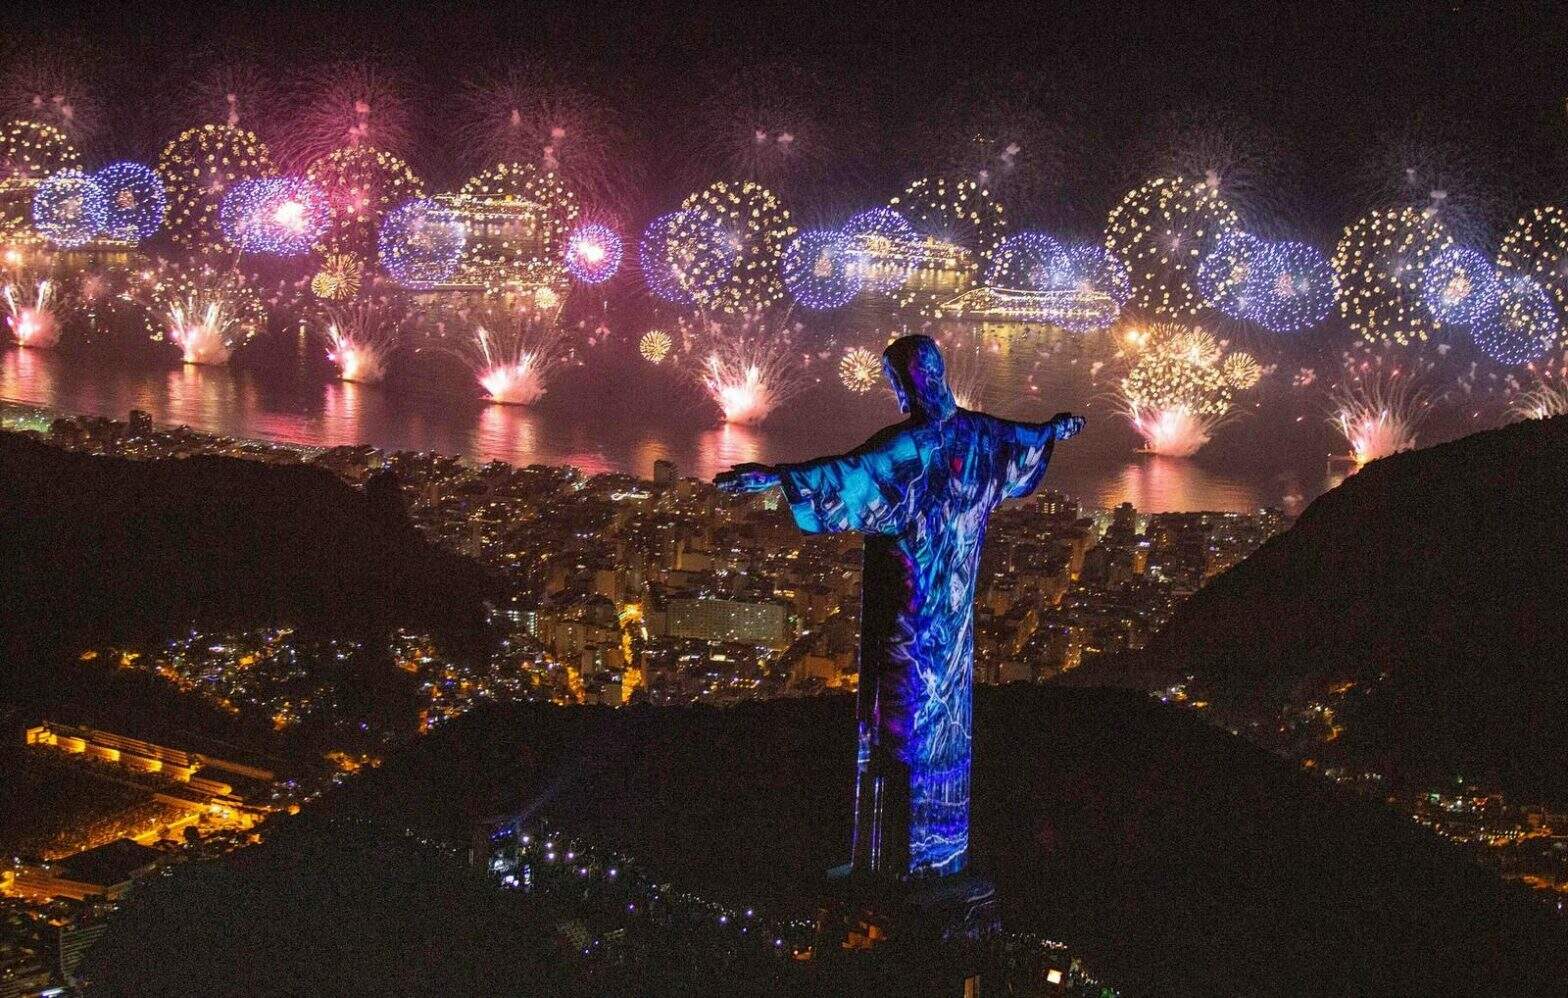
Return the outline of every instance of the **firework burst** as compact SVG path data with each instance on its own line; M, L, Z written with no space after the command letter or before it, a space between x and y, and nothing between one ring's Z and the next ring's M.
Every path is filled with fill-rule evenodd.
M1238 217L1222 196L1217 178L1194 180L1176 177L1155 179L1128 193L1108 215L1105 231L1105 246L1123 262L1132 278L1134 306L1152 314L1174 317L1195 316L1205 303L1196 283L1201 265L1238 226Z
M1143 438L1146 452L1179 457L1191 456L1211 440L1213 432L1231 416L1236 386L1228 375L1237 373L1227 369L1223 346L1199 327L1157 326L1147 338L1148 345L1120 384L1121 406L1135 431Z
M390 212L381 224L377 244L379 260L388 274L405 287L418 290L427 290L450 279L457 269L468 242L468 228L458 212L432 199L413 199ZM354 255L328 255L328 261L337 259L356 260Z
M1374 210L1346 228L1330 261L1340 286L1339 301L1341 312L1353 331L1369 342L1391 342L1401 346L1428 339L1440 326L1422 299L1423 281L1428 268L1453 241L1436 215L1420 209L1405 208L1390 211Z
M1136 142L1128 155L1134 176L1182 176L1201 179L1214 188L1248 225L1263 225L1285 213L1292 199L1292 172L1288 167L1293 158L1289 143L1268 127L1217 104L1164 113L1155 121L1142 142Z
M1325 255L1315 247L1301 242L1284 241L1269 243L1264 253L1263 279L1246 313L1248 317L1270 331L1278 333L1298 332L1319 325L1329 316L1338 293L1338 283L1334 271Z
M244 180L233 185L224 196L219 208L219 226L228 242L241 252L291 256L305 253L326 229L329 218L329 207L325 193L315 184L301 177L270 177Z
M90 139L100 123L99 107L79 75L81 62L79 50L67 53L44 49L15 63L0 82L0 99L9 115L51 125L78 143Z
M93 179L103 191L106 204L104 234L111 239L134 243L148 239L162 227L167 210L167 193L164 183L155 171L139 163L123 161L104 166L93 174Z
M850 347L844 352L840 359L838 367L840 382L849 390L857 394L866 394L882 383L882 365L881 358L877 353L862 347Z
M295 110L291 118L285 148L285 161L296 168L305 167L339 149L369 147L402 157L411 150L414 134L411 110L403 97L399 83L389 71L367 62L351 62L323 67L309 76L299 89Z
M908 249L914 249L905 277L912 277L923 271L933 272L935 283L911 279L904 281L898 300L901 307L915 306L929 315L933 306L967 288L976 274L986 269L1005 232L1006 220L1002 206L975 179L919 178L890 200L889 207L907 222L917 240Z
M1544 357L1557 341L1561 333L1561 323L1549 292L1530 277L1516 273L1507 273L1499 278L1495 302L1489 314L1470 327L1471 338L1482 353L1497 363L1510 366L1537 361Z
M1506 273L1522 274L1533 279L1550 292L1558 308L1568 310L1568 213L1555 205L1533 208L1518 219L1503 238L1497 259L1497 266Z
M719 163L729 175L788 194L793 199L843 180L843 167L854 158L845 146L856 131L823 118L823 109L843 110L853 90L835 87L816 75L788 64L750 64L713 88L711 97L704 102L694 120L700 130L695 142L706 151L703 161Z
M616 114L585 91L555 78L545 67L533 64L468 83L460 99L456 132L462 145L473 153L475 166L483 168L499 163L527 163L547 173L557 173L574 189L599 204L619 202L631 186L626 131Z
M553 311L524 307L504 310L493 309L478 317L471 336L463 345L462 352L489 402L507 405L532 405L545 395L555 374L576 359L575 349Z
M183 362L189 364L224 365L236 350L265 328L266 314L260 299L237 272L202 266L172 270L152 288L150 316L152 339L172 343L180 349Z
M392 154L369 146L361 145L336 149L310 164L305 176L325 193L328 220L320 245L331 252L368 256L375 247L379 225L388 213L403 203L423 196L424 183L403 160Z
M64 170L49 176L38 185L30 208L35 230L52 245L65 248L81 246L99 235L106 228L107 202L103 188L91 177L76 170Z
M385 302L367 298L348 306L330 307L326 310L321 334L327 346L327 356L338 370L340 380L371 384L380 382L385 376L390 355L396 347L403 318L403 314Z
M1249 390L1259 383L1263 375L1263 370L1260 364L1251 354L1241 351L1237 351L1225 357L1220 366L1221 373L1230 386L1239 391Z
M1372 461L1416 446L1417 431L1430 406L1428 396L1421 386L1416 365L1401 366L1381 356L1351 356L1346 357L1344 377L1330 393L1330 423L1346 441L1353 461L1358 468Z
M851 240L837 230L814 229L796 234L787 244L781 257L780 272L785 285L795 302L804 308L817 311L841 308L855 300L863 289Z
M23 347L42 348L52 347L59 339L60 327L56 306L53 281L42 279L23 284L7 283L1 291L7 314L7 324L18 345Z
M17 120L0 127L0 193L33 188L46 178L66 169L79 169L81 164L79 153L64 132L49 124L26 120Z
M343 301L356 297L363 282L363 263L359 258L349 254L329 254L323 257L319 268L312 277L310 283L311 293L318 299L329 301Z
M1005 204L1038 212L1063 201L1061 178L1070 175L1064 153L1067 144L1062 122L1047 111L1054 101L1042 76L1019 74L1000 78L982 78L959 84L929 112L923 145L932 151L943 173L973 180Z
M576 225L567 239L563 259L564 266L575 280L585 285L597 285L609 280L619 270L624 250L622 238L614 228L601 222L589 222Z
M673 341L668 334L660 330L650 330L641 337L638 346L640 355L651 364L660 365L669 355L673 346Z
M682 290L703 308L737 316L757 313L779 301L786 291L780 272L781 255L796 231L788 212L774 193L754 182L718 182L685 198L669 229L669 238L664 241L666 268L676 276Z
M1505 198L1492 180L1493 165L1470 149L1469 141L1425 134L1421 125L1413 125L1377 138L1360 179L1362 203L1382 204L1419 211L1434 219L1447 233L1468 244L1489 244Z
M221 235L217 220L223 197L230 187L243 180L271 176L274 172L270 152L255 134L232 126L211 124L189 129L165 146L158 159L157 172L165 187L167 198L167 223L175 242L184 247L205 247L216 243Z
M785 316L726 316L715 318L703 315L682 325L693 367L690 372L719 410L725 422L740 425L757 425L767 419L777 408L801 392L809 382L807 371L811 358L798 350L796 342L804 330Z
M271 130L267 127L280 103L277 89L270 78L253 65L246 62L208 68L194 79L182 105L186 120L225 125L271 134Z

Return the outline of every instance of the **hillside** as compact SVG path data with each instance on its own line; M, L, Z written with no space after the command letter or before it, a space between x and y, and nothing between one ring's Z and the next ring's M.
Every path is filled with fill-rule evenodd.
M216 628L288 623L333 635L357 635L393 626L424 627L461 638L480 630L486 582L477 564L425 543L390 495L366 496L321 469L207 456L145 462L67 452L19 434L0 434L0 631L11 656L37 657L95 642L146 640L194 626Z
M1348 796L1192 716L1129 692L1012 687L977 691L973 845L977 866L998 881L1009 927L1069 939L1099 973L1135 994L1405 994L1542 993L1568 969L1563 925L1540 905L1385 808ZM811 905L821 871L845 858L849 818L853 725L849 698L752 703L732 710L632 708L618 711L519 705L469 714L332 794L312 812L335 824L364 818L466 843L471 819L522 809L626 850L683 885L747 904ZM140 987L156 990L161 948L179 948L192 918L170 903L116 929L146 955ZM230 981L254 928L248 915L212 907L200 915L222 923L200 927L210 979ZM329 972L303 959L297 968L271 968L306 982L330 980ZM304 863L289 875L313 882L322 874ZM365 915L356 902L337 914L349 924ZM455 944L447 960L483 959ZM386 939L407 939L406 926L389 924ZM288 940L271 939L270 952L289 953ZM379 906L374 917L400 919ZM319 948L301 939L301 954Z
M1203 694L1224 703L1268 706L1310 697L1347 680L1360 684L1354 702L1339 706L1345 751L1392 775L1447 782L1462 774L1538 799L1568 800L1568 655L1568 418L1517 424L1374 462L1313 503L1294 526L1183 604L1138 665L1169 677L1194 675Z

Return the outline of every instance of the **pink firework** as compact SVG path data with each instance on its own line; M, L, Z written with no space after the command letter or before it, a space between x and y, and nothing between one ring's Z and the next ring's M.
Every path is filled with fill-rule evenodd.
M525 66L467 83L460 101L456 131L461 147L471 151L476 166L489 167L499 163L525 162L560 176L572 189L594 203L613 203L631 189L627 133L617 115L602 103L540 66Z
M396 348L402 317L398 312L380 301L366 300L347 307L329 309L322 335L328 347L328 358L338 369L339 380L371 384L384 380L391 352Z
M729 175L758 183L796 198L807 188L818 189L843 179L841 167L857 160L853 138L865 132L851 124L838 128L822 115L827 109L850 118L854 113L846 111L853 88L836 88L812 74L785 64L750 65L728 79L714 79L711 89L712 96L703 103L694 122L701 131L696 141L704 148L700 162L720 164Z
M0 292L7 310L7 323L18 344L23 347L42 348L52 347L58 341L60 330L54 304L54 284L45 278L34 283L30 288L20 288L15 284L7 284Z
M284 130L283 144L285 161L295 167L303 167L337 149L371 147L402 156L410 151L414 135L412 116L395 79L388 71L366 62L353 62L326 67L310 75L300 88L294 114Z
M0 84L0 96L7 117L24 119L51 125L79 143L91 137L100 122L99 109L81 78L81 55L75 51L69 55L46 50L19 61L6 73Z
M801 392L812 381L807 371L814 358L798 349L795 342L802 330L786 316L772 320L766 317L727 317L721 321L705 317L684 325L681 332L693 366L690 373L719 410L725 422L740 425L756 425L767 419L777 408Z
M479 319L463 352L476 379L491 402L510 405L532 405L547 393L554 376L561 368L575 361L575 351L554 314L533 309L521 309L503 313L492 313Z
M1416 446L1418 428L1430 409L1430 401L1418 381L1419 369L1414 363L1403 367L1381 357L1348 358L1343 379L1330 393L1331 412L1329 421L1345 439L1353 461L1358 468L1372 461Z
M216 123L247 129L262 135L269 135L279 99L277 88L270 79L250 64L241 63L211 69L193 81L180 125L186 125L192 119L199 123Z

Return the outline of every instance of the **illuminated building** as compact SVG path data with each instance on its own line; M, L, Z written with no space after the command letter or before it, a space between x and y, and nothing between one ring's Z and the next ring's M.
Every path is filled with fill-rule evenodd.
M721 599L680 599L669 601L665 609L666 633L668 637L780 647L788 641L786 610L781 604Z

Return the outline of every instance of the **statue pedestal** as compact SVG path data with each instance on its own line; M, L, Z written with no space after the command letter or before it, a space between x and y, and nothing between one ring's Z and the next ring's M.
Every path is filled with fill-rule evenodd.
M829 871L823 906L819 912L813 956L824 968L857 964L856 975L870 974L883 983L897 982L902 994L958 996L973 994L992 939L1001 929L995 888L982 878L969 873L917 881L891 881L855 876L847 866Z

